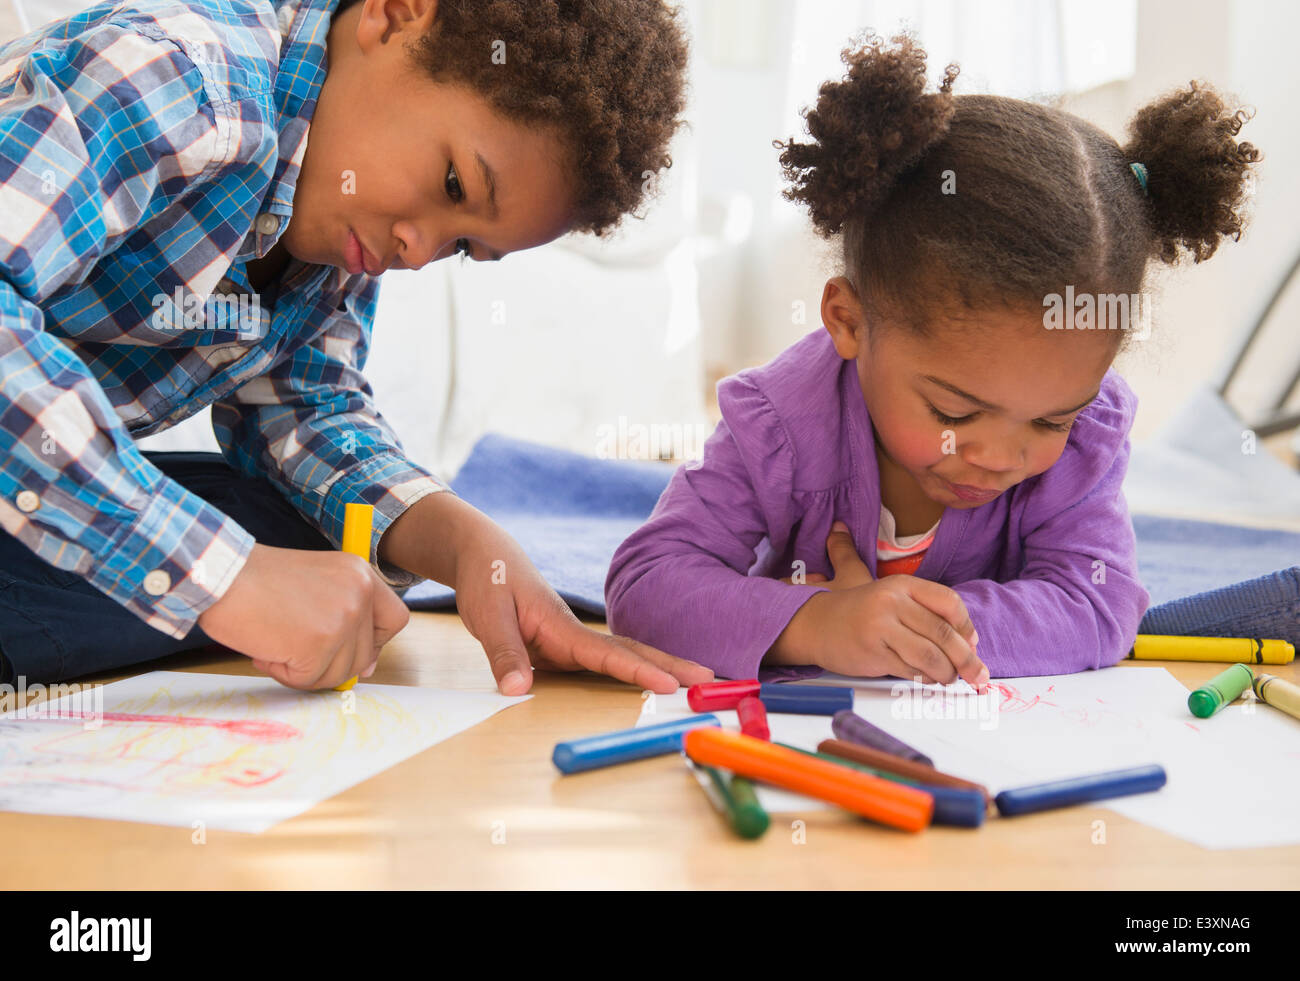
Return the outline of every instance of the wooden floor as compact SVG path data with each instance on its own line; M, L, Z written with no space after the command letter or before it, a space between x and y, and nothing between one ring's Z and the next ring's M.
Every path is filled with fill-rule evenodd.
M678 757L665 757L569 777L560 776L549 760L558 740L632 725L639 712L641 692L595 675L537 675L532 698L259 835L208 831L205 844L192 844L190 829L95 820L0 813L0 839L12 844L0 871L0 888L144 889L631 888L928 888L1293 889L1300 883L1300 846L1225 852L1206 851L1099 807L1085 806L1006 821L991 818L979 831L937 828L915 835L887 830L831 810L776 816L769 834L757 842L740 841L722 824ZM420 613L383 654L373 683L495 690L482 652L454 614ZM223 673L251 673L243 657L188 654L149 666ZM1222 669L1222 665L1166 664L1175 675L1193 687ZM1105 821L1105 844L1092 844L1095 820ZM790 831L794 820L804 821L804 844ZM1300 681L1296 664L1273 671Z

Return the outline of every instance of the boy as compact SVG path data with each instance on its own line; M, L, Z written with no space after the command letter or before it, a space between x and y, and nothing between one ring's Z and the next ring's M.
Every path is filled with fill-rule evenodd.
M373 671L378 652L410 616L395 590L426 576L454 586L464 624L484 646L502 693L519 695L531 686L529 663L560 669L591 668L660 692L712 677L707 670L634 642L603 637L582 627L507 535L403 454L362 375L380 273L462 254L481 261L545 243L572 229L602 233L640 203L645 172L659 171L680 110L685 46L672 14L656 0L542 4L520 0L199 0L103 3L0 48L0 523L0 676L50 682L217 642L249 656L259 668L289 687L324 688ZM172 425L210 403L222 455L142 454L132 440ZM375 505L371 564L336 551L347 501Z

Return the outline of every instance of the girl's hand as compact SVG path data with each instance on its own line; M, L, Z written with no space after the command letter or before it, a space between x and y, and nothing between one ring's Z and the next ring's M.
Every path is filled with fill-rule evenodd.
M814 595L790 621L765 660L769 664L814 664L845 675L870 677L887 675L948 684L960 677L979 691L988 683L990 673L974 652L978 638L960 595L948 587L912 576L894 575L875 581L855 549L847 527L837 521L826 543L835 578L808 575L806 582L826 582L830 591Z

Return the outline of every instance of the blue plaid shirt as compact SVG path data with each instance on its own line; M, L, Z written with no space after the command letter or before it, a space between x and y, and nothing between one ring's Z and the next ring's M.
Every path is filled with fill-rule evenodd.
M0 524L51 565L75 572L159 630L183 638L238 574L253 544L252 536L222 512L163 475L135 446L134 439L169 427L211 404L217 438L229 463L244 473L266 477L333 542L340 543L346 502L376 504L371 559L392 586L409 585L415 577L378 564L374 549L385 530L411 503L446 486L405 457L362 375L379 287L377 278L292 260L278 283L254 302L245 264L268 253L286 227L317 96L326 74L326 37L335 0L139 0L103 3L0 47Z

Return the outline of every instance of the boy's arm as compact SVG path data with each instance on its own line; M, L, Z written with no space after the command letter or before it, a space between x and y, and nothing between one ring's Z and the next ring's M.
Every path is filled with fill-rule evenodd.
M1059 674L1110 666L1127 655L1150 599L1139 578L1134 531L1121 488L1130 452L1128 434L1136 401L1121 380L1110 402L1080 416L1066 452L1050 470L1041 475L1024 512L1024 567L1013 581L975 580L952 585L965 603L980 637L979 653L994 678Z
M747 576L763 538L783 539L791 529L771 526L786 520L793 481L793 453L776 413L761 393L744 378L732 378L718 390L724 418L705 445L701 464L678 468L647 522L622 544L613 558L605 588L610 628L671 653L706 665L722 676L738 678L756 677L763 657L800 607L825 586L789 585L774 579Z
M213 406L214 432L231 466L273 482L296 508L337 545L341 545L345 506L351 502L375 505L370 561L391 587L409 586L420 577L381 560L378 545L391 524L415 503L430 494L449 490L446 484L405 456L398 438L376 407L372 390L361 371L367 355L380 280L359 274L348 283L341 308L328 313L319 331L262 375L248 382L226 400Z
M236 165L250 150L232 130L232 121L205 101L203 78L174 44L148 39L124 27L106 25L29 56L0 99L0 524L45 561L78 574L163 633L184 638L202 612L219 599L242 567L254 541L238 524L165 476L141 455L98 381L63 342L46 332L42 304L66 283L80 280L97 260L179 196Z

